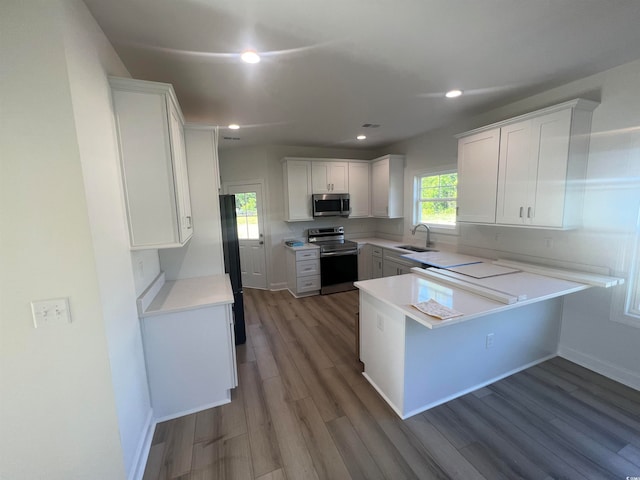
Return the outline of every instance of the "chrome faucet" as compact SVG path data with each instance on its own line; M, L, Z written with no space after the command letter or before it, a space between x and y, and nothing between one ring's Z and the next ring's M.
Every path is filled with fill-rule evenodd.
M430 248L431 246L430 235L431 231L429 226L423 223L418 223L420 224L415 225L411 231L411 234L415 236L415 234L419 227L421 226L425 228L427 233L426 244L426 248Z

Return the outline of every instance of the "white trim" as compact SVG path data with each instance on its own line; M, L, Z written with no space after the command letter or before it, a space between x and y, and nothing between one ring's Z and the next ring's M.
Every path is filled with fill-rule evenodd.
M134 458L133 467L130 471L128 476L128 480L142 480L145 470L155 429L157 423L153 418L153 410L150 409L146 420L144 429L139 442Z
M267 213L271 211L267 190L266 182L264 178L259 178L257 179L253 179L238 181L224 181L221 186L224 193L228 195L229 187L256 184L260 185L261 189L262 204L260 207L259 217L262 222L263 238L264 243L265 269L265 288L269 288L269 280L272 275L270 265L271 257L269 253L272 247L270 223Z
M571 348L560 346L558 355L570 361L602 375L612 380L616 381L636 390L640 390L640 374L628 369L599 359L590 355L583 353Z
M492 384L505 378L551 359L558 356L555 352L546 356L528 363L528 364L518 367L498 376L448 396L426 405L420 407L403 415L393 403L388 398L368 375L364 371L362 374L387 403L402 420L406 419L435 407Z
M212 403L202 405L197 407L158 418L154 419L156 423L161 423L166 421L171 420L184 416L188 415L212 408L214 408L231 402L231 390L227 390L226 394L226 398L222 399Z
M422 222L419 218L417 206L418 199L418 179L427 176L436 176L445 174L458 173L457 165L453 164L449 164L447 165L442 165L431 168L413 171L410 175L413 176L412 180L413 188L412 186L411 207L412 211L411 216L413 225L420 223L426 223L430 228L432 233L444 235L459 235L459 223L456 221L455 225L451 226L426 222Z
M572 100L527 113L501 121L497 122L472 130L455 135L453 136L458 139L499 127L503 127L510 124L526 120L530 118L551 113L569 108L591 112L601 103L586 99L577 98Z

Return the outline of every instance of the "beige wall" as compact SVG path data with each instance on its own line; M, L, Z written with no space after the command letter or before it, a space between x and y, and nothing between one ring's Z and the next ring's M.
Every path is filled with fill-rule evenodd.
M0 477L4 480L125 479L131 471L150 413L150 409L135 302L135 289L125 225L113 120L106 73L128 74L80 0L3 1L0 22L2 61L0 152L1 165L0 212L1 237L0 262ZM69 324L34 329L29 305L31 300L68 297L73 321Z

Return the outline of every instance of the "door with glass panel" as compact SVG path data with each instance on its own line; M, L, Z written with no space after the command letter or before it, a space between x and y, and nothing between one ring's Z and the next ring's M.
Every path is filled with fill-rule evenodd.
M263 230L264 226L262 183L252 183L250 184L227 184L227 192L235 196L242 281L243 287L267 289L266 271L266 263Z

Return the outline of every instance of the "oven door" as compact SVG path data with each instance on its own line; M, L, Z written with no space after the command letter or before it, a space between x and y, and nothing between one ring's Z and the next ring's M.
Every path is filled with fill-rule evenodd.
M353 282L357 280L357 250L351 250L344 252L334 252L322 253L320 258L321 266L321 294L333 293L355 289Z

